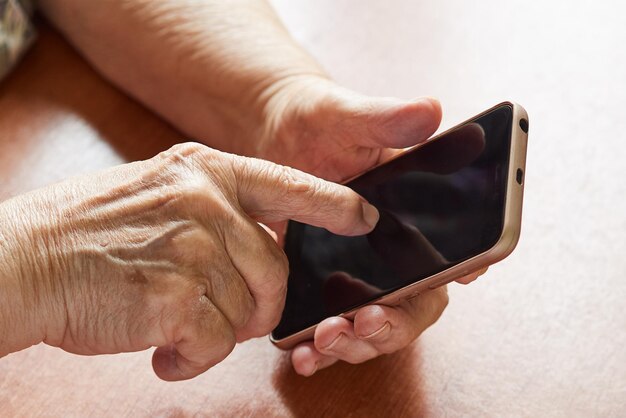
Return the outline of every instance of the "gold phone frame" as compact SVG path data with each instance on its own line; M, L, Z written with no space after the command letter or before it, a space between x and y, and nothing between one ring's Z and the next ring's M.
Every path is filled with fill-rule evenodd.
M409 285L338 315L349 319L353 319L357 311L364 306L375 304L393 306L399 304L403 300L412 298L425 291L444 285L472 272L476 271L500 261L509 255L513 251L519 240L521 225L523 192L527 145L528 117L526 110L521 106L513 102L502 102L483 112L453 127L423 143L410 148L395 157L376 166L367 171L375 169L428 142L436 140L442 136L461 127L502 106L509 106L513 109L511 127L511 142L505 200L505 211L502 232L497 242L488 250L432 276ZM313 339L317 323L290 336L277 340L270 333L270 341L281 349L290 349L301 342ZM522 170L521 185L517 180L518 169ZM522 128L520 123L522 119L526 119L526 131ZM346 183L365 173L364 172L346 181Z

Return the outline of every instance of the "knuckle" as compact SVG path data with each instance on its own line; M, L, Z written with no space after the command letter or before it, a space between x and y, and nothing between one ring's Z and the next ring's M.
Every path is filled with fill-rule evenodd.
M202 275L206 281L203 285L206 290L206 295L211 304L221 311L234 330L238 330L246 324L254 313L255 308L255 304L251 294L245 281L239 274L230 268L225 269L221 262L216 259L211 264L211 268L206 268Z
M256 297L256 301L253 315L257 317L258 327L254 332L258 336L265 335L276 327L280 320L286 297L289 270L286 257L282 251L277 250L275 255L271 256L264 274L259 282L255 293Z
M267 272L262 280L259 284L256 294L261 298L269 303L274 304L283 300L285 297L287 289L287 277L283 272L276 268L273 268Z
M263 335L267 334L277 327L281 319L284 306L285 302L286 292L282 292L279 298L276 299L274 308L272 311L272 313L268 319L266 327L263 331Z
M192 142L186 142L173 145L173 146L157 155L157 158L169 164L178 165L188 165L196 156L206 152L209 148L198 143Z
M275 302L275 307L272 312L272 313L268 319L266 326L263 330L262 336L269 333L277 327L282 317L282 313L284 308L286 292L282 292L279 299L278 297Z
M201 176L190 175L185 178L180 179L178 183L169 186L164 194L163 198L173 202L180 211L187 213L189 217L205 219L209 215L212 220L219 224L230 225L234 222L237 215L229 199L221 191L216 189L214 185Z
M312 179L309 182L306 177L301 175L295 170L281 166L276 166L268 169L275 171L273 176L276 180L282 193L280 199L280 204L288 204L296 209L300 211L310 209L311 201L318 193L320 188L319 182Z
M163 169L174 174L174 178L179 180L189 178L191 172L191 177L205 177L208 172L213 177L224 174L226 164L229 160L228 154L216 150L199 143L193 142L187 142L175 145L163 152L157 155L156 159L163 165Z
M185 205L199 199L207 198L209 189L207 180L200 169L196 156L211 151L210 149L200 144L194 143L181 143L173 146L155 157L157 163L153 170L157 172L157 177L154 182L158 184L158 188L159 200L163 203L172 202L179 202Z
M275 253L276 274L279 280L283 285L286 291L288 275L289 275L289 264L288 259L286 255L282 250L277 249L273 252Z
M284 252L277 248L272 250L272 261L267 275L270 290L270 294L278 299L282 298L286 295L289 270L289 266L287 258Z
M216 363L220 362L226 358L230 354L234 348L236 344L236 337L232 331L225 333L217 339L214 344L213 351L213 358Z

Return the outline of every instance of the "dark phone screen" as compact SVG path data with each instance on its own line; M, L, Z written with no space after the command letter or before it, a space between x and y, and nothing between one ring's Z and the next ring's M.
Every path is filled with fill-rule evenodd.
M365 236L351 237L338 236L324 229L290 221L286 237L285 249L290 265L286 304L280 324L273 332L274 339L281 339L315 324L330 316L334 316L437 273L489 249L496 243L502 232L512 125L512 106L503 105L352 181L348 185L379 209L380 219L374 230Z

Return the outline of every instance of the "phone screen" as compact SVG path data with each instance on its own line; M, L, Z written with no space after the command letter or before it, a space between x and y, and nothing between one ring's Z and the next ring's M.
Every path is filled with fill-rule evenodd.
M355 179L347 185L378 208L380 219L373 231L364 236L346 237L333 234L324 229L291 221L287 230L285 248L290 267L286 304L280 324L273 332L274 339L281 339L318 323L324 319L350 310L412 283L417 282L488 250L497 242L502 232L512 126L513 107L505 104L464 124L445 134Z

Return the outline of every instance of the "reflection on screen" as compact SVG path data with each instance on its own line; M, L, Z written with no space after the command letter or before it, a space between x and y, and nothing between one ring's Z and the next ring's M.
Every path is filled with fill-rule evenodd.
M273 332L274 338L280 339L317 323L327 317L339 314L400 288L430 276L487 250L497 242L502 230L512 115L512 107L505 105L356 179L348 185L379 209L380 219L373 231L365 236L345 237L332 234L326 230L290 221L285 249L291 265L286 305L281 322Z

